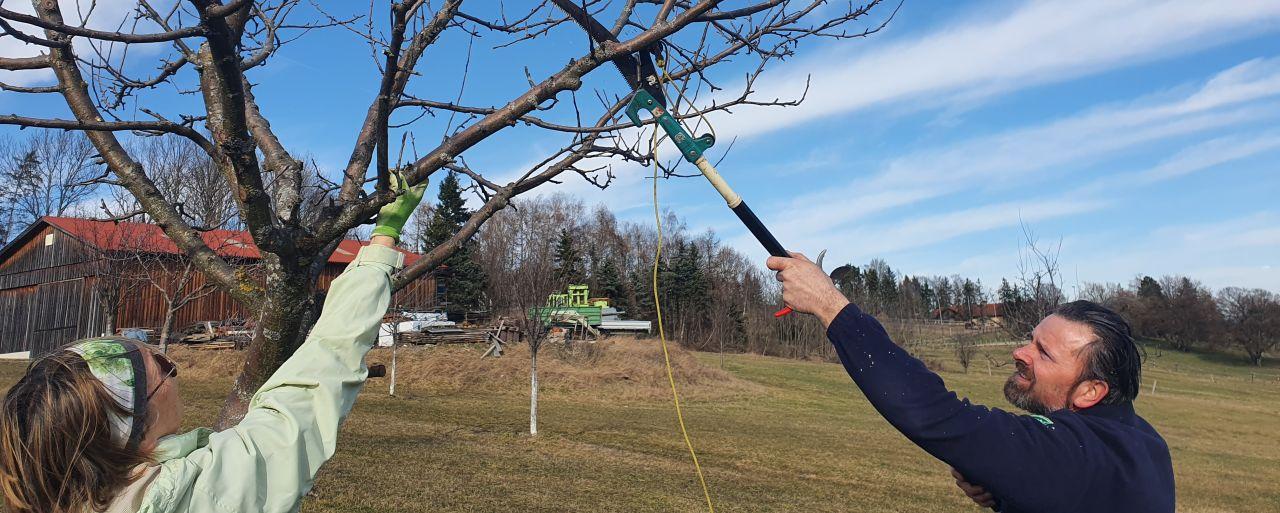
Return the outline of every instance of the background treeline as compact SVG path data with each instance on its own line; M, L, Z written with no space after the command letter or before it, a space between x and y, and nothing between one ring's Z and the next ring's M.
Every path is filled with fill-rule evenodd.
M464 274L484 278L484 299L471 304L495 314L518 317L519 312L544 302L548 294L578 283L590 285L593 297L607 297L631 319L656 320L658 312L652 296L654 257L659 241L655 224L620 221L605 205L590 207L581 200L563 195L527 199L493 218L477 236L468 257L478 265ZM729 247L712 231L692 233L678 216L668 211L663 218L662 252L657 264L662 315L668 336L693 349L755 353L791 357L834 357L819 324L805 315L777 319L772 315L781 306L778 283L762 264ZM865 310L890 320L927 320L935 309L953 305L973 305L975 311L990 298L979 281L963 277L921 277L904 275L878 259L865 266L855 266L839 286ZM438 219L440 207L454 202L451 182L445 182L440 203L423 208L419 219ZM457 279L457 273L449 270L446 285Z
M1116 284L1089 284L1082 288L1081 297L1112 307L1128 318L1135 332L1143 338L1160 340L1179 350L1234 348L1244 352L1252 364L1261 365L1264 356L1280 345L1280 296L1264 289L1231 287L1223 288L1215 294L1201 283L1185 276L1166 276L1159 279L1143 275L1128 286Z
M657 320L652 293L652 274L659 233L653 223L622 222L604 205L589 207L581 200L563 195L527 199L512 209L501 212L451 261L442 281L450 288L450 308L481 310L514 317L570 284L588 283L594 297L607 297L631 319ZM662 251L657 267L662 314L668 336L693 349L755 353L788 357L835 358L819 323L807 316L772 317L780 304L780 290L771 272L721 241L714 231L691 232L677 214L664 213ZM1016 278L1003 280L992 292L979 280L961 276L912 276L896 270L880 258L854 267L836 284L851 301L880 318L899 343L906 345L935 342L956 343L954 330L937 329L944 319L978 332L1002 331L990 337L1022 339L1059 304L1069 300L1061 289L1056 252L1043 251L1029 238ZM1239 348L1255 365L1280 342L1280 296L1262 289L1225 288L1216 294L1195 280L1178 275L1157 279L1143 276L1129 284L1085 284L1077 295L1113 308L1129 319L1138 337L1164 341L1178 350ZM419 216L422 233L452 229L441 218L465 219L464 189L452 174L443 180L438 204L425 206ZM991 302L1000 304L997 311L982 308ZM984 318L990 314L1001 317L998 324ZM434 236L422 235L428 248Z

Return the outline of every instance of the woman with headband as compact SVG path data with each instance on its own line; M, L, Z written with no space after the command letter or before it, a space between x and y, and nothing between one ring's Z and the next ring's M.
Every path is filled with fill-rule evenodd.
M402 177L393 175L392 184L402 194L380 211L371 241L331 286L320 318L304 343L257 391L242 422L220 433L203 428L179 434L182 407L178 392L177 367L154 347L123 338L102 338L77 341L32 363L24 376L6 393L0 413L0 487L6 511L17 513L78 513L96 511L139 513L204 512L296 512L322 464L334 454L339 425L350 409L367 376L363 358L372 345L391 296L390 275L403 264L403 254L393 248L406 221L421 200L426 184L407 189Z

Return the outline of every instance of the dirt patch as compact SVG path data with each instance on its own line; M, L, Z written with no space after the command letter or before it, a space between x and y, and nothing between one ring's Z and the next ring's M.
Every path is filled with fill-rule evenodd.
M569 347L559 344L545 344L538 357L540 392L551 394L570 393L580 397L585 390L602 400L629 399L658 399L671 397L661 346L656 339L611 338L594 344L575 342ZM526 344L509 346L502 358L479 358L485 347L464 345L401 347L397 352L397 385L415 393L471 391L528 391L530 355ZM699 362L692 353L673 343L668 345L675 382L683 398L700 399L755 394L764 391L762 386L736 377L727 371ZM234 379L242 363L243 351L199 351L176 346L169 352L185 377L200 379ZM376 347L366 359L368 364L381 363L390 367L391 350ZM388 378L378 378L374 383L387 383Z

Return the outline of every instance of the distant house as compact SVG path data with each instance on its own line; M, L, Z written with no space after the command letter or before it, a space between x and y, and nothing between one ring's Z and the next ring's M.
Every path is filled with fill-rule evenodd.
M998 322L1004 315L1004 307L1003 303L990 303L981 305L968 305L966 310L966 305L955 305L943 308L934 309L931 314L932 319L960 321L979 318L989 319Z
M148 260L150 266L184 261L176 246L157 225L129 222L117 223L65 217L43 217L0 250L0 353L30 351L33 357L74 339L102 334L109 323L119 328L161 326L165 312L164 297L154 286L134 286L116 305L114 323L104 322L105 311L98 292L110 271L104 256L128 251L145 253L158 258ZM246 311L219 289L190 302L176 313L175 329L200 321L251 318L253 313ZM216 230L202 233L206 244L234 265L250 267L261 257L248 232ZM437 294L435 277L429 275L412 283L393 296L393 305L420 310L434 308ZM366 241L342 240L320 275L318 285L323 291L352 260ZM196 272L186 284L193 289L205 286L205 277ZM404 251L406 266L421 256Z

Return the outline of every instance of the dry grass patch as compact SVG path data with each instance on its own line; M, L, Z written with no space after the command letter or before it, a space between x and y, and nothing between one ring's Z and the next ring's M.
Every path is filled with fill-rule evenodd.
M540 391L551 396L562 394L580 395L584 391L593 391L587 396L607 400L630 399L663 399L671 396L662 349L657 340L614 337L595 343L545 344L538 355ZM528 392L530 358L528 344L510 345L502 358L482 357L484 345L404 346L397 350L397 387L408 392ZM674 343L668 343L672 369L681 396L693 399L721 398L762 393L764 387L738 377L731 373L700 361L689 351ZM243 361L243 353L229 350L205 351L176 346L169 353L179 365L183 378L233 380ZM376 347L365 360L370 364L381 363L390 367L391 350ZM372 387L385 386L386 378L369 382Z
M499 360L478 358L484 348L460 346L406 349L396 398L388 396L386 378L370 381L341 430L335 456L320 473L315 492L303 503L302 513L412 511L435 512L705 512L701 494L672 410L656 340L620 340L596 346L546 346L538 361L547 392L540 402L539 436L528 436L528 355L521 347ZM673 355L685 403L684 415L719 512L980 512L956 487L946 467L900 435L875 412L839 365L748 355L691 354L677 349ZM1180 513L1276 512L1280 497L1280 446L1276 444L1280 363L1257 368L1215 354L1183 353L1150 348L1137 409L1166 439L1172 452ZM212 423L229 389L242 353L199 352L177 347L187 428ZM976 366L963 373L949 345L920 346L921 356L944 364L943 379L961 396L992 406L1005 406L1000 390L1011 367ZM26 362L0 362L0 389L21 377ZM389 363L389 351L377 350L369 362ZM1009 347L982 349L1006 361Z

